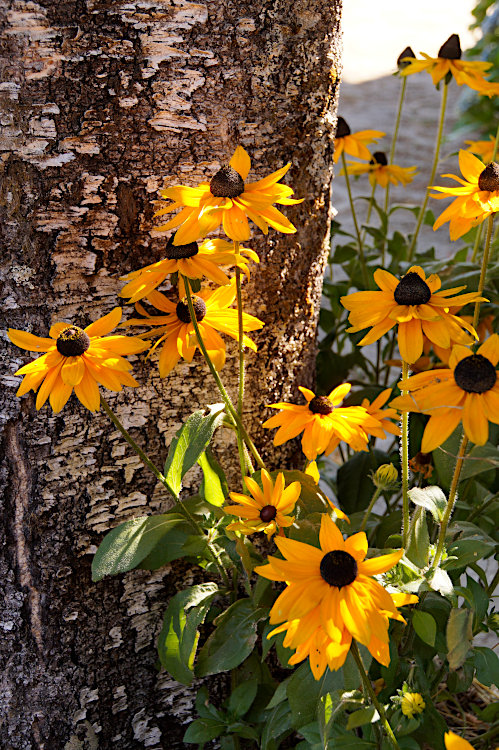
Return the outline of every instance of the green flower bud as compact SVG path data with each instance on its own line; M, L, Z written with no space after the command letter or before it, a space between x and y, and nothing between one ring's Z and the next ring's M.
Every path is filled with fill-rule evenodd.
M394 486L398 481L398 474L397 470L393 464L382 464L371 477L374 484L379 490L387 489Z

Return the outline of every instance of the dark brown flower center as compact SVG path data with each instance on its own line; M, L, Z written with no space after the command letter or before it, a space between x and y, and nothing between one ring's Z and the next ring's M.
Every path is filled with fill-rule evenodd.
M406 67L410 64L410 61L404 61L404 58L414 58L416 57L411 47L407 46L399 56L397 60L397 66L400 70Z
M228 165L223 167L212 177L210 184L210 191L214 197L234 198L240 196L244 191L244 182L238 171Z
M340 589L352 583L356 578L358 570L357 562L348 552L341 550L334 550L326 554L322 559L320 565L320 573L323 579L331 586L335 586Z
M337 121L337 125L336 130L335 137L338 138L344 137L351 134L350 128L344 118L338 116Z
M267 505L262 508L260 512L260 517L262 521L268 523L276 517L277 511L276 507L271 505Z
M62 330L59 334L56 341L56 347L59 353L66 357L75 356L80 356L90 347L90 339L87 333L79 327L72 325Z
M438 57L446 59L461 59L462 53L459 36L456 34L452 34L448 39L441 47L438 53Z
M173 244L174 240L173 236L169 238L166 247L166 258L172 260L188 258L192 257L198 253L198 246L197 242L193 242L183 245L176 246Z
M499 190L499 164L495 162L491 162L480 174L478 182L478 186L480 190L493 192Z
M387 160L386 154L383 152L374 152L373 157L370 162L370 164L378 164L383 166L387 166L388 163Z
M326 415L331 413L334 409L334 407L327 397L323 396L316 396L309 402L308 406L309 410L315 414L319 414Z
M410 272L401 279L394 291L394 298L398 305L418 305L425 304L431 299L431 292L426 282L415 272Z
M207 311L206 302L201 298L193 295L192 300L193 306L196 319L199 323L205 316ZM179 320L184 323L190 323L191 319L189 309L187 302L181 301L176 305L176 314Z
M463 359L458 363L454 371L454 378L456 383L460 388L469 393L483 393L493 388L497 379L497 371L489 360L485 357L479 354L474 354Z

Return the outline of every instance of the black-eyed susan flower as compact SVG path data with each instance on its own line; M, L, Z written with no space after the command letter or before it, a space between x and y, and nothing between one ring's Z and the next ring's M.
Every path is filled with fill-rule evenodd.
M409 75L423 71L428 72L431 76L434 84L436 85L447 76L452 76L459 86L466 85L483 95L494 96L499 93L499 84L486 81L484 77L485 73L492 67L492 63L488 62L461 60L462 53L459 36L453 33L440 49L435 59L422 52L423 59L411 59L405 60L408 64L400 71L401 75Z
M270 475L266 470L261 470L262 489L252 477L243 477L250 495L244 495L240 493L230 492L230 498L236 504L226 506L222 509L228 514L236 516L241 520L232 522L227 526L227 530L238 531L246 535L258 532L264 532L269 538L278 531L282 534L282 529L291 526L295 517L290 515L293 511L301 491L301 486L299 482L293 482L286 487L283 473L278 474L274 483Z
M386 133L376 130L363 130L352 133L346 121L342 117L338 117L335 136L333 161L337 163L343 153L360 159L371 160L371 155L366 146L383 137Z
M495 135L489 137L489 140L466 140L465 142L468 146L467 150L480 157L485 164L489 163L494 159L495 143Z
M206 278L217 284L224 285L229 283L229 279L219 266L238 266L249 278L249 270L248 265L250 261L258 263L259 259L255 252L247 248L239 248L235 251L233 243L220 239L206 240L201 243L193 242L186 245L174 245L171 237L167 244L164 259L123 276L122 280L129 280L118 295L127 298L132 304L145 297L162 283L169 274L179 274L179 296L185 296L185 290L181 276L185 276L191 279L199 279Z
M347 162L347 169L348 175L358 176L367 172L371 186L379 185L385 189L389 183L394 185L401 184L405 186L412 181L417 170L416 166L410 167L402 167L392 164L388 164L387 158L385 152L375 152L372 156L368 164L364 164L351 162ZM344 170L340 170L340 175L344 175Z
M303 431L302 450L309 461L313 461L317 456L325 451L329 453L336 448L340 441L346 442L356 451L367 450L367 436L364 428L369 426L374 429L380 424L368 414L365 408L358 406L339 407L351 388L351 384L342 384L336 388L327 396L317 396L309 389L299 386L299 389L307 401L306 405L297 405L285 402L269 405L271 409L281 409L280 413L270 418L263 424L263 428L279 427L274 437L274 445L278 446L297 436Z
M16 395L21 396L31 390L38 391L35 408L40 409L48 398L54 413L61 411L73 391L82 404L91 411L98 411L100 404L99 384L112 391L121 391L123 385L135 387L138 383L129 372L131 365L123 356L141 352L148 348L148 344L136 337L129 337L121 335L107 336L121 321L122 309L117 306L108 314L82 329L75 325L63 322L55 323L50 329L49 338L43 338L21 330L9 329L7 334L14 344L29 351L46 352L42 356L20 368L15 374L24 376Z
M342 303L350 312L349 319L351 326L348 332L353 333L372 326L371 330L358 344L367 345L376 341L393 327L398 324L398 345L403 361L410 363L416 362L423 353L423 333L433 343L445 349L451 347L451 343L470 344L470 335L477 337L472 326L462 319L448 312L448 308L452 305L462 306L481 298L476 292L452 296L466 287L459 287L440 291L441 281L437 275L433 274L427 278L422 268L418 266L412 266L400 280L386 270L378 269L374 272L374 280L381 291L366 291L356 292L340 299Z
M160 377L168 375L181 358L191 363L198 346L186 299L175 302L169 299L163 294L155 290L148 294L147 301L165 315L150 315L139 302L135 309L145 317L128 320L126 325L154 326L152 331L140 335L141 338L154 338L159 335L149 354L162 344L159 360ZM233 279L230 284L211 291L202 289L192 300L200 332L209 355L216 369L220 370L225 365L226 353L225 344L218 331L238 340L238 324L237 309L230 308L236 297L236 287ZM261 329L264 323L251 315L243 312L243 330L247 332ZM243 335L243 344L256 352L256 345L248 336Z
M391 395L392 389L388 388L383 391L370 403L368 399L364 398L361 405L379 424L376 428L370 427L365 430L370 434L385 440L387 432L396 436L400 436L400 430L397 424L394 424L391 420L398 420L398 415L396 409L390 408L383 408Z
M499 360L499 335L495 334L490 337L473 353L468 347L454 346L449 359L449 368L417 374L400 383L400 389L410 392L393 400L390 404L401 411L412 411L421 412L430 416L423 435L421 450L425 453L429 453L443 443L461 422L468 438L477 445L482 445L487 442L489 430L489 421L499 425L499 384L496 367Z
M411 59L415 59L416 57L411 47L407 46L402 52L397 59L397 68L399 71L406 67L409 63Z
M212 178L210 182L204 182L196 187L180 186L173 187L160 191L162 198L172 199L173 203L157 212L156 217L180 208L180 212L157 230L166 230L179 227L174 239L174 245L188 244L206 235L222 225L226 235L236 241L247 241L251 235L248 219L252 221L267 235L269 226L282 233L295 233L297 228L272 204L292 205L303 201L290 198L293 194L292 188L278 183L290 167L290 163L266 177L255 182L244 184L251 167L250 157L242 147L238 145L228 165L223 166Z
M288 663L294 664L308 657L314 677L318 680L328 665L331 670L339 669L344 663L353 638L366 646L374 658L387 667L389 660L388 619L393 618L405 622L399 613L394 598L372 576L386 572L402 558L403 549L377 558L365 559L368 547L366 534L360 532L344 540L342 534L332 520L325 514L321 517L320 549L305 543L282 537L276 537L276 544L285 560L270 556L267 565L255 567L255 571L264 578L287 583L286 587L276 600L270 612L270 624L284 623L270 633L268 637L286 631L285 646L297 650ZM416 601L415 596L406 601Z
M420 693L405 692L401 698L400 707L403 714L411 719L415 716L422 713L426 707L423 697Z
M453 201L436 220L433 226L434 231L449 220L449 231L451 240L457 239L499 210L499 164L494 162L486 166L476 157L468 151L460 150L459 155L459 165L464 179L451 174L442 175L460 183L461 187L450 187L430 186L440 194L431 194L432 198L440 199L452 197Z
M473 750L473 746L467 741L456 734L452 732L446 732L444 738L445 746L446 750Z

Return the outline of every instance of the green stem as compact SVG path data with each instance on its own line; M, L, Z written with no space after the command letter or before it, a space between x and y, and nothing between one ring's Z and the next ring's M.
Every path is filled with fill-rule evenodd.
M375 504L381 493L381 489L377 487L367 508L358 531L364 531L368 519L371 512Z
M236 410L233 405L231 400L211 359L202 338L194 310L192 299L189 278L182 276L184 281L187 300L192 322L196 336L198 344L222 397L228 415L237 427L239 431L260 468L266 468L264 463L256 447L246 431Z
M429 197L429 193L430 189L433 185L438 164L444 124L446 106L447 100L448 86L447 82L444 82L442 93L440 113L437 135L436 139L434 155L431 173L429 183L426 190L422 206L419 213L416 228L409 248L407 260L411 261L414 253L419 232L424 219L425 212Z
M435 556L432 562L430 569L435 570L438 566L442 556L448 524L457 498L457 490L461 471L468 442L468 437L464 434L462 438L456 461L447 504L440 527Z
M480 297L482 296L484 287L487 268L490 253L493 224L495 214L491 214L488 218L486 238L482 261L481 270L478 288L478 293ZM478 299L475 303L473 323L473 327L476 329L479 321L480 307L481 303Z
M349 200L351 211L358 243L359 253L359 257L364 283L367 289L369 285L369 278L364 253L362 240L353 200L345 156L342 150L341 158Z
M494 594L495 590L499 582L499 569L498 569L491 582L487 588L487 592L490 599Z
M395 126L391 144L389 160L390 165L394 164L395 151L398 135L403 105L407 82L407 78L402 76ZM388 180L385 192L384 207L384 211L386 215L386 233L381 250L381 263L384 267L385 257L385 243L388 236L388 212L390 189L390 183Z
M351 648L351 652L357 666L361 679L373 705L378 712L382 725L389 740L395 750L400 750L400 747L396 739L392 729L389 723L384 710L377 698L365 669L356 641L352 639Z
M410 524L409 511L409 498L408 494L409 484L409 412L403 412L402 415L402 470L402 499L403 507L402 511L403 519L402 533L403 539L403 547L406 548L408 544L409 524ZM408 379L409 371L409 364L403 360L402 367L402 380ZM405 392L401 389L402 396Z
M242 419L243 402L244 398L245 372L244 350L243 337L244 333L243 326L243 306L242 299L241 276L241 271L237 266L235 271L236 275L237 304L238 314L238 342L239 364L239 377L237 412ZM234 240L234 250L237 254L239 247L239 243Z
M471 261L472 263L476 262L477 257L480 244L482 236L483 222L478 226L473 249Z
M192 515L173 488L170 485L166 478L136 443L118 418L111 409L105 398L101 395L101 404L108 417L130 445L142 461L146 467L150 469L155 476L175 499L177 503L181 507L184 514L199 536L202 538L206 536L203 530ZM227 586L229 585L229 579L219 555L218 551L207 541L207 546L213 562L216 564L224 581Z
M368 205L368 207L365 224L368 225L370 220L374 203L374 200L376 188L376 183L374 180ZM363 232L363 239L365 236L365 232Z

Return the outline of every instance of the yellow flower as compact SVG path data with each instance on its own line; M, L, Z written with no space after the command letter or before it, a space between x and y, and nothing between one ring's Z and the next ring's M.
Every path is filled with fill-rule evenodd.
M421 447L422 453L429 453L444 442L461 421L467 437L478 446L486 443L489 431L488 422L499 424L499 384L496 367L499 360L499 335L494 334L481 345L475 355L468 347L458 346L453 347L449 360L449 369L441 369L417 374L400 383L400 388L410 393L395 399L390 404L402 411L415 411L431 415L423 435Z
M385 189L389 183L394 185L401 184L405 186L412 181L417 170L415 166L406 168L395 165L388 165L386 154L383 152L375 152L372 156L369 164L363 164L352 162L347 162L347 169L348 175L357 176L368 172L370 185L373 187L378 184ZM342 169L339 174L343 176L346 172Z
M319 680L326 667L335 670L343 665L353 638L366 646L374 658L387 667L389 663L388 617L406 622L399 613L393 597L372 577L390 569L402 558L403 549L377 558L365 559L368 547L366 534L360 532L344 540L342 534L327 514L322 514L320 536L320 549L295 540L279 537L274 541L285 560L270 556L267 565L255 567L255 571L265 578L286 583L286 587L276 600L270 612L270 624L283 623L267 637L287 630L284 645L297 651L288 662L294 664L308 657L314 677ZM415 596L402 601L416 601Z
M464 180L457 176L448 173L442 176L451 178L460 183L461 187L449 187L431 186L431 189L436 190L443 195L430 194L432 198L440 199L454 197L453 201L443 212L434 223L433 227L434 231L449 220L449 231L451 240L457 239L479 224L492 214L499 211L499 166L495 161L486 167L479 159L467 151L459 150L459 164Z
M398 436L400 435L400 427L389 420L394 419L398 421L399 418L396 410L392 408L383 409L383 407L391 395L392 389L388 388L383 391L376 397L372 403L366 398L362 401L361 406L365 408L369 415L370 415L380 423L376 428L367 428L366 432L382 439L386 438L386 432Z
M248 260L258 263L259 259L255 252L246 248L240 248L235 252L233 243L222 239L206 240L200 244L193 242L186 245L175 246L171 237L166 246L166 258L130 273L120 278L129 280L118 295L133 303L145 297L160 285L168 275L176 273L192 279L206 278L217 284L224 285L229 284L229 278L218 266L238 266L249 278ZM184 297L185 289L180 278L179 287L179 295Z
M25 375L16 395L21 396L31 390L38 391L35 408L40 409L48 398L53 411L57 413L64 407L74 389L76 395L82 404L91 411L98 411L100 406L99 384L112 391L121 391L123 385L135 387L138 383L129 372L131 365L123 356L143 351L150 346L137 338L120 335L106 336L119 324L122 314L121 308L116 307L110 313L82 329L75 325L62 322L56 323L50 328L49 338L42 338L21 330L9 329L7 334L14 344L29 351L47 352L42 356L19 369L15 375Z
M473 750L472 745L464 739L452 732L447 732L444 736L446 750Z
M465 143L469 144L467 150L481 157L481 158L484 163L489 163L494 159L495 141L495 135L489 137L489 140L479 140L475 141L471 140L466 140Z
M279 427L273 442L276 447L304 432L302 440L302 451L310 462L324 451L328 454L335 449L340 441L346 441L355 451L367 450L367 436L364 427L368 425L375 429L378 421L371 418L364 407L356 406L338 408L351 388L351 384L342 384L336 388L327 396L317 396L309 389L298 386L307 401L306 405L297 405L285 402L269 405L272 408L282 410L280 414L273 416L263 424L264 428Z
M176 303L170 300L163 294L157 291L151 291L147 297L148 302L166 315L149 315L139 302L135 308L145 318L133 318L124 325L149 325L159 327L139 336L143 338L153 338L160 335L149 354L162 344L159 361L159 370L161 378L167 376L182 357L191 363L198 345L189 312L187 301L183 300ZM201 335L215 367L218 371L224 366L226 357L225 344L218 331L238 340L238 324L237 309L230 308L236 297L236 287L233 279L230 284L212 291L203 290L193 297L193 304ZM243 312L243 330L247 332L261 329L264 323L253 316ZM243 344L256 352L256 344L244 334Z
M422 713L426 706L424 699L420 693L411 693L407 692L402 696L401 703L401 710L404 715L411 719L416 715Z
M242 520L233 522L227 526L227 530L238 531L244 534L251 534L257 532L264 532L269 538L278 531L282 534L282 529L291 526L294 521L294 517L289 515L293 510L301 492L301 486L299 482L293 482L285 488L284 473L278 473L275 484L267 471L261 470L262 490L253 478L245 477L244 481L251 496L230 492L230 498L237 504L223 507L225 513L237 516Z
M242 147L238 145L228 165L222 167L213 177L210 182L203 182L195 188L181 185L160 191L162 197L170 199L174 203L156 212L157 216L182 208L176 216L157 229L166 230L179 227L174 239L174 245L188 244L206 235L222 225L226 235L236 241L247 241L250 237L249 218L267 235L269 226L283 233L295 233L297 228L272 204L292 205L303 201L290 198L293 193L292 188L278 183L290 167L290 163L264 178L256 182L245 184L251 165L250 157Z
M367 145L384 136L384 132L376 130L364 130L351 133L350 129L344 118L338 116L334 147L334 154L333 159L335 164L338 162L343 152L357 158L371 160L371 155L367 147Z
M352 327L347 331L353 333L372 326L372 330L359 342L359 346L370 344L376 341L398 323L398 345L403 361L410 363L416 362L423 353L423 333L434 344L445 349L450 347L452 343L469 344L471 340L463 329L476 338L475 332L471 325L448 311L449 306L456 305L461 306L480 299L475 292L460 295L455 297L452 296L466 287L460 287L439 291L441 284L439 277L435 273L427 278L422 268L418 266L412 266L400 280L386 270L378 269L374 272L374 279L381 291L365 291L357 292L341 298L341 302L350 312L349 321Z
M499 84L486 81L484 77L485 72L492 67L492 62L466 61L460 59L462 54L459 36L453 33L439 50L437 58L433 58L422 52L423 60L408 59L406 67L400 71L401 75L409 75L423 71L429 72L435 85L448 75L452 76L459 86L466 85L483 95L494 96L499 93Z

